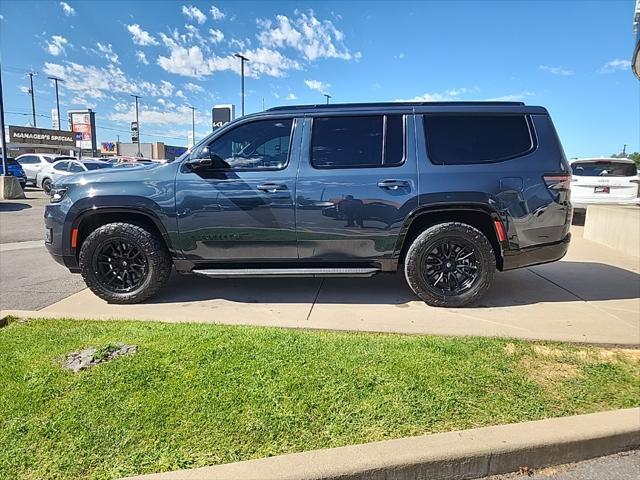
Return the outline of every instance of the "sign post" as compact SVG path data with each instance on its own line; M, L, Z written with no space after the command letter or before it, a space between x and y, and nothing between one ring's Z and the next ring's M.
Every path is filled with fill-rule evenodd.
M91 150L92 156L96 156L97 145L96 140L95 117L95 112L90 109L85 110L68 111L71 126L71 130L77 134L81 134L80 136L76 135L77 142L76 145L81 149Z

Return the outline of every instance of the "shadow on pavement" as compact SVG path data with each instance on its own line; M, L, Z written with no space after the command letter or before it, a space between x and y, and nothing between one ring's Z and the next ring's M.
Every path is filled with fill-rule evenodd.
M32 206L28 204L24 203L11 201L12 202L0 202L0 212L4 212L19 211L32 208Z
M177 303L219 299L243 303L290 303L313 302L320 304L384 304L401 306L410 302L419 300L408 287L402 273L394 274L382 274L372 278L340 278L318 279L303 278L235 279L210 279L193 275L174 274L169 283L156 297L144 302L150 304ZM640 274L602 263L564 261L552 264L496 274L493 287L481 301L472 307L501 307L533 304L547 302L596 301L640 298Z

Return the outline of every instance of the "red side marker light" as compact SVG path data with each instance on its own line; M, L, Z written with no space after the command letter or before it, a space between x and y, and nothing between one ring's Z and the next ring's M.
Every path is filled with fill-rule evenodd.
M73 228L71 234L71 246L72 248L76 248L77 247L77 243L78 229L77 228Z
M499 220L494 220L494 227L499 241L505 241L507 238L505 230L503 225L501 221Z

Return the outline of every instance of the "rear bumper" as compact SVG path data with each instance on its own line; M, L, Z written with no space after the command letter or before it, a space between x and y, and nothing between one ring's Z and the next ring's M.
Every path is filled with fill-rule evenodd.
M568 249L571 238L571 233L568 233L561 241L553 243L530 247L514 251L509 251L504 253L502 270L504 271L556 261L564 257Z
M572 198L571 202L574 208L575 209L584 210L590 205L631 205L640 206L640 198L635 197L633 198L621 198L617 199L613 198Z

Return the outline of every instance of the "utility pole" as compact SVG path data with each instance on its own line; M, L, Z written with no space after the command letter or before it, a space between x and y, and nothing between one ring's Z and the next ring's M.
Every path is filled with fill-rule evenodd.
M137 155L138 157L142 157L142 155L140 149L140 135L139 118L138 103L138 99L142 97L134 94L130 95L135 98L135 109L136 115L137 137L137 142L136 140L137 148Z
M326 104L329 104L329 100L331 97L332 96L326 93L322 94L326 97Z
M237 52L234 56L241 60L241 115L244 116L245 112L245 89L244 85L245 81L244 66L245 62L250 60Z
M195 114L196 108L192 106L188 106L192 111L192 147L195 146Z
M626 157L626 148L627 144L624 144L623 147L623 152L622 150L623 157L627 158Z
M7 158L6 145L5 134L4 111L3 99L2 86L2 77L1 64L0 66L0 132L2 152L2 156L3 176L6 176L8 171L7 168Z
M61 121L59 103L59 101L58 82L64 82L64 80L57 77L50 76L49 79L54 81L55 85L56 99L56 103L58 122L58 130L61 130Z
M34 74L35 73L31 72L28 74L30 78L30 86L29 93L31 97L32 111L33 127L37 127L36 119L35 100L35 94L33 82L33 76Z

